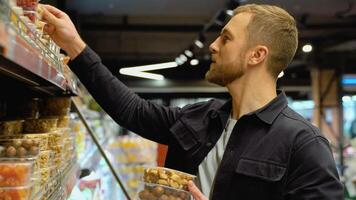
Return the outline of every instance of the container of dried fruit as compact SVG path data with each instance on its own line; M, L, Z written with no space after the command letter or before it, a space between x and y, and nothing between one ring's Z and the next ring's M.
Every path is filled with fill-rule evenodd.
M18 134L23 132L23 124L24 120L14 120L10 121L0 121L0 135L11 135Z
M174 188L175 189L183 190L188 191L188 183L189 181L193 181L196 177L196 176L190 174L175 170L167 168L159 167L145 167L143 177L144 182L149 183L162 185Z
M69 97L57 97L53 98L50 98L44 99L44 102L41 114L41 116L66 116L69 114L70 110L71 102L71 98Z
M189 200L192 198L191 197L190 193L184 190L175 189L171 187L163 186L158 184L146 183L142 183L143 186L140 188L143 188L139 191L136 199L141 200Z
M55 130L57 131L53 131L49 133L48 132L49 138L48 143L50 148L54 146L59 146L59 145L63 146L64 139L63 136L63 132L59 130Z
M49 150L48 143L49 137L49 133L27 133L29 134L24 134L16 136L17 137L19 137L31 139L38 139L39 141L39 145L40 151L44 151Z
M36 159L35 166L36 169L40 169L49 167L53 165L53 161L54 155L52 151L50 150L46 150L48 151L41 151L39 154L38 158Z
M17 6L19 6L23 8L25 10L36 11L38 6L38 0L17 0L16 3L17 1Z
M54 118L48 118L44 119L29 119L25 120L24 125L24 132L29 133L45 133L53 131L57 128L57 123L58 119Z
M58 120L57 125L58 128L67 128L69 127L70 117L71 116L58 116Z
M7 158L20 158L28 160L36 160L39 154L39 142L41 142L37 139L1 139L0 137L0 158L6 159Z
M0 158L0 187L10 187L25 186L29 184L31 179L33 175L34 163L33 161L27 161L18 159Z
M25 185L27 186L11 187L0 187L0 199L5 200L30 200L31 198L32 189L32 185Z

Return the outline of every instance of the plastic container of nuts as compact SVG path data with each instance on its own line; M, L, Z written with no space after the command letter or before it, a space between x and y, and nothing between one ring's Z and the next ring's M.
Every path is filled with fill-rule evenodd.
M48 150L46 151L41 151L39 154L38 158L36 159L35 166L36 169L41 169L46 168L52 165L53 165L53 161L54 155L52 151Z
M54 131L53 131L49 133L48 132L49 138L48 142L49 144L50 149L51 147L56 146L63 145L64 139L63 140L63 135L62 131L58 130Z
M26 186L12 187L1 187L0 190L0 199L3 200L30 200L32 190L32 186L31 184Z
M44 100L44 105L42 109L41 116L65 116L69 114L70 110L71 102L71 98L69 97L57 97L53 98L49 98Z
M23 120L15 120L11 121L1 121L0 124L0 135L12 135L22 133L23 129Z
M33 168L34 164L33 161L20 161L17 159L13 159L11 162L9 159L3 160L0 157L0 187L11 187L24 186L29 184L31 179L33 175Z
M189 200L192 198L191 197L190 193L184 190L181 190L175 189L171 187L163 186L158 184L146 183L142 183L143 187L140 188L142 188L138 194L138 197L135 199L144 200Z
M29 119L25 120L24 127L24 131L27 133L45 133L50 132L56 129L57 127L57 123L58 119L54 118L48 118L46 119Z
M49 149L48 147L49 133L29 133L27 134L23 134L16 137L19 137L33 139L38 139L39 141L39 147L40 151L45 151Z
M0 158L4 159L9 158L24 158L32 160L36 159L39 153L39 140L35 139L0 139Z
M197 177L195 176L190 174L175 170L167 168L159 167L146 167L144 170L143 178L144 182L148 183L157 184L174 188L175 189L188 191L188 181L192 181Z

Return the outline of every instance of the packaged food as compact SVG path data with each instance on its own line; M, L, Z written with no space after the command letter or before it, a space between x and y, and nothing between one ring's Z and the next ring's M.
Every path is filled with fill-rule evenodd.
M39 153L39 140L35 139L0 139L0 158L22 158L31 159L35 160L37 157Z
M143 178L144 182L149 183L157 184L166 186L181 190L185 190L188 191L188 181L195 180L196 176L186 173L171 169L160 167L148 167L144 169L144 173Z
M59 116L58 118L57 127L60 128L67 128L69 127L70 117L68 116Z
M69 114L71 103L71 98L69 97L57 97L53 98L49 98L44 100L44 104L43 106L41 115L44 116L65 116Z
M49 133L48 132L49 140L48 140L50 148L52 148L56 146L63 146L63 142L64 140L63 136L63 132L59 130L55 130L57 131L53 131Z
M182 190L180 190L169 187L156 184L147 183L143 183L144 187L143 188L138 194L138 199L141 200L190 200L191 196L189 192Z
M28 161L2 161L0 158L0 178L1 176L0 183L0 187L10 187L23 186L28 185L33 174L33 164L35 163Z
M15 25L17 25L18 21L20 16L23 16L23 11L22 7L15 6L13 7L12 8L12 12L10 14L10 18L11 22Z
M54 165L59 168L60 168L63 163L64 154L63 153L63 148L64 146L62 145L58 145L60 146L55 146L51 147L51 149L54 154Z
M34 11L25 11L23 12L25 17L26 15L34 25L35 24L37 20L37 13Z
M19 6L23 8L25 10L36 11L38 6L38 0L17 0L17 6Z
M23 129L23 120L14 120L12 121L0 121L0 135L12 135L22 133Z
M39 147L40 151L45 151L49 149L48 147L49 133L30 133L26 134L23 134L16 137L19 137L31 139L38 139L39 143Z
M14 187L1 187L0 190L0 200L30 200L31 193L32 189L32 185L26 185L28 186Z
M46 119L29 119L25 120L24 127L24 131L27 133L43 133L50 132L56 129L57 127L57 123L58 119L54 118L48 118Z
M41 169L46 168L51 166L53 162L52 163L54 156L54 155L52 151L48 150L49 151L41 151L39 154L38 158L36 159L35 166L36 169Z

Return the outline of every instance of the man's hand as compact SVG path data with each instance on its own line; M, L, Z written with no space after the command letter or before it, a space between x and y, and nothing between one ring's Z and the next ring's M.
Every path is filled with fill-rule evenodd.
M44 5L40 4L41 8L43 11L43 19L47 23L44 29L45 32L50 35L50 36L55 43L66 52L71 59L73 59L82 52L86 45L79 35L74 25L68 15L60 10L52 6L48 5Z
M192 195L194 199L195 200L208 200L196 186L192 181L189 181L188 186L188 188Z

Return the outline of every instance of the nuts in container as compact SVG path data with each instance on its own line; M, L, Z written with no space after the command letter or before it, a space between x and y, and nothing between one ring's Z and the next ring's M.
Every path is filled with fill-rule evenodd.
M38 156L39 152L39 140L33 139L0 139L0 157L3 158L19 158L34 159Z
M39 147L40 151L44 151L48 150L48 144L49 134L47 133L31 133L27 134L24 134L20 135L20 137L28 139L37 139L39 143Z
M25 120L24 127L24 131L27 133L43 133L50 132L56 129L57 127L57 121L58 119L53 118L49 118L47 119L29 119Z
M171 169L160 167L150 167L144 169L144 174L143 176L144 182L149 183L157 184L166 186L181 190L185 190L188 191L188 181L195 180L196 176L186 173Z
M159 185L158 184L144 183L144 189L139 192L138 194L139 200L190 200L190 196L191 196L189 192L182 190L175 189L170 187Z
M41 151L37 159L36 158L35 167L36 169L40 169L48 167L51 165L53 157L53 152L49 150L47 151Z
M61 145L63 145L63 132L59 130L55 131L53 131L49 133L48 132L49 138L48 142L50 147L50 148Z
M43 106L41 115L44 116L65 116L69 114L71 103L71 98L69 97L57 97L53 98L48 98L44 100L44 106Z
M19 6L23 8L25 10L27 10L36 11L36 10L38 6L38 0L17 0L17 6Z
M58 116L58 120L57 125L58 128L67 128L69 126L70 118L69 116Z
M1 121L0 124L0 135L12 135L22 133L23 129L23 120L15 120L11 121Z

